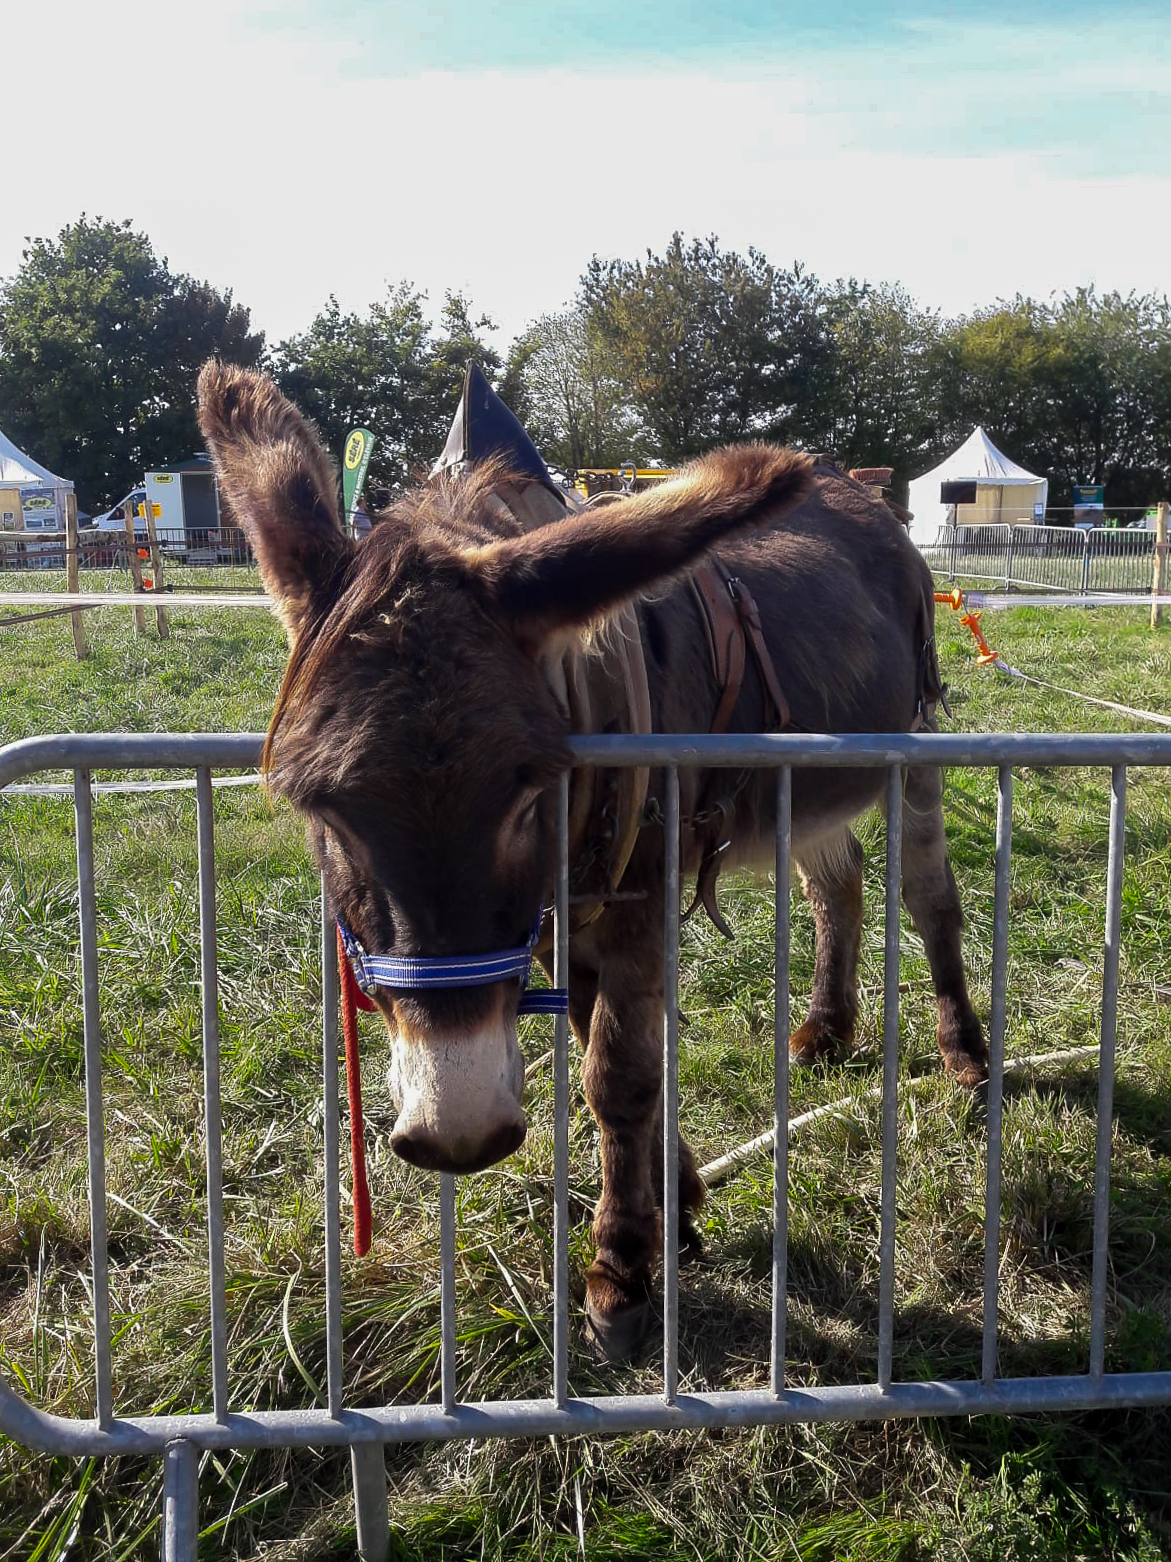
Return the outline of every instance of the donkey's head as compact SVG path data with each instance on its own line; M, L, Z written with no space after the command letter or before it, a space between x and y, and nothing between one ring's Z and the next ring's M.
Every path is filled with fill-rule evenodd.
M468 957L523 946L552 888L555 865L555 782L568 763L569 716L553 692L545 668L576 635L650 585L685 568L726 531L775 516L800 498L808 482L805 458L755 445L712 455L675 481L615 506L567 519L533 532L504 535L492 493L504 474L488 465L459 478L440 478L395 504L361 545L348 541L339 527L334 471L309 427L269 380L252 372L209 363L200 378L200 418L224 494L245 529L292 648L268 737L271 783L304 814L334 906L370 955ZM379 986L375 997L394 1040L390 1082L400 1108L391 1145L408 1162L449 1172L480 1169L512 1152L524 1139L523 1066L515 1034L519 979L488 986L418 990Z

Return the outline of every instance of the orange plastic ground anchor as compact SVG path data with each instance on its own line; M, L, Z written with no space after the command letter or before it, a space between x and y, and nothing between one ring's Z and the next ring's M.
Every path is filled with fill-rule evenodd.
M980 653L977 658L978 665L983 665L999 661L997 654L988 645L980 628L981 612L970 612L962 617L960 622L968 627L977 643Z

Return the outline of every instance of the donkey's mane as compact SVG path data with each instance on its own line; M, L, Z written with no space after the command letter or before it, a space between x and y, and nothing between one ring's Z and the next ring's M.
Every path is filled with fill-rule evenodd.
M423 585L443 575L462 588L474 587L476 572L471 555L503 537L521 535L523 528L509 518L505 505L488 503L503 486L525 487L534 479L512 471L505 462L489 459L466 471L443 471L426 484L406 493L383 512L368 537L351 552L294 641L270 721L262 755L262 769L272 775L276 742L281 728L301 715L328 667L352 640L377 620L384 631L409 620L421 601Z

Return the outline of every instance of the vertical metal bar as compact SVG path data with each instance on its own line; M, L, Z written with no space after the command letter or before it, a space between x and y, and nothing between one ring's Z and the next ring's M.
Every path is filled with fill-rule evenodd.
M679 779L676 767L667 770L664 836L665 850L664 965L664 1050L662 1090L663 1114L663 1298L664 1320L663 1364L663 1393L668 1405L676 1402L678 1378L678 1174L679 1156L678 1113L678 1043L680 883L680 824Z
M989 1047L989 1079L987 1103L987 1149L982 1376L986 1384L994 1380L997 1352L1002 1146L1003 1076L1006 1017L1007 961L1012 825L1012 796L1013 780L1011 766L1004 765L998 768L998 789L991 1005Z
M900 884L902 827L903 773L899 765L889 770L886 799L886 839L882 1134L878 1365L878 1385L882 1390L890 1386L893 1354L898 1104L897 1087L899 1030Z
M164 1488L161 1554L162 1562L196 1562L198 1545L199 1469L199 1455L195 1445L185 1439L168 1442L164 1451Z
M569 1024L567 1016L556 1015L554 1025L554 1315L553 1326L554 1352L554 1401L560 1407L565 1405L568 1393L568 1299L569 1243L568 1234ZM558 858L554 911L554 985L559 988L569 987L568 838L569 772L564 773L559 781L557 821Z
M343 1374L342 1345L340 1233L340 1139L338 1085L339 1060L337 1014L338 999L337 932L325 883L322 877L321 914L321 954L323 1063L322 1068L323 1106L324 1210L327 1350L327 1396L330 1416L339 1416L343 1404L342 1381Z
M441 1394L444 1413L450 1414L456 1405L456 1361L455 1232L455 1179L451 1174L441 1173L440 1181L441 1323Z
M210 768L198 767L196 778L197 827L198 841L202 1019L210 1303L213 1401L214 1418L222 1424L227 1414L227 1342L222 1165L221 1104L213 797Z
M74 770L74 796L79 895L80 940L82 973L88 1175L92 1260L95 1354L95 1406L100 1427L107 1428L113 1417L108 1249L102 1086L102 1044L99 1002L92 804L89 770Z
M1091 1293L1090 1374L1097 1378L1104 1369L1110 1185L1110 1170L1118 985L1121 933L1121 906L1125 829L1127 775L1125 765L1112 767L1106 919L1099 1066L1099 1081Z
M790 1069L789 1044L790 961L791 767L785 766L778 771L776 792L775 903L774 973L775 979L774 1021L774 1201L771 1389L778 1397L784 1392L787 1306L788 1171L788 1132Z
M387 1562L390 1555L390 1540L387 1483L383 1445L364 1443L351 1446L351 1468L355 1507L357 1554L362 1562Z

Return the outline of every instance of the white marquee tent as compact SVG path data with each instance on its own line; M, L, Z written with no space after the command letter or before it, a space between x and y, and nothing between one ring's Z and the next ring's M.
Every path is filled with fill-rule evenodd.
M1048 480L1030 473L997 450L981 426L977 426L963 445L932 470L909 484L908 505L914 516L910 535L919 546L935 544L945 526L990 523L1032 522L1038 504L1043 516L1048 494ZM976 503L954 505L941 502L939 489L944 482L972 482L976 483Z
M14 489L19 491L24 509L46 511L51 508L55 517L55 530L65 530L67 497L74 489L72 481L60 478L25 454L0 430L0 488Z

